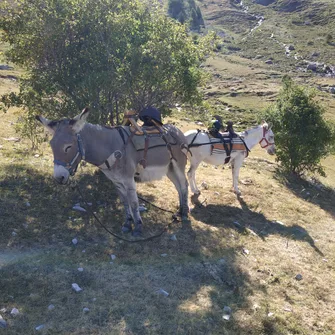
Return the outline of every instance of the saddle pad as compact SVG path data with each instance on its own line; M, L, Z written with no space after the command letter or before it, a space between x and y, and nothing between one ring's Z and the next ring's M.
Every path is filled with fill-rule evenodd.
M143 135L136 135L131 132L130 127L124 126L123 128L127 134L130 138L134 146L137 151L140 151L145 149L145 136ZM163 139L160 133L156 134L150 134L150 133L146 135L149 141L148 144L148 149L155 147L164 146L166 146L166 142ZM168 140L169 140L170 136L167 136ZM173 144L175 143L170 143Z
M130 132L134 134L135 135L139 136L143 136L144 135L144 131L148 134L160 134L160 130L155 127L141 127L139 126L140 131L136 129L135 128L135 127L130 126L129 128Z
M241 139L237 137L238 138L233 138L230 142L230 138L224 139L229 151L246 151L246 147ZM223 144L219 139L215 138L211 138L212 148L212 154L225 154L226 152Z

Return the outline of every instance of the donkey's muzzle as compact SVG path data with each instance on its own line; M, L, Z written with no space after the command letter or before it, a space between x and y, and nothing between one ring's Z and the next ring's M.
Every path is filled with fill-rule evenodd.
M64 185L68 183L70 175L69 171L67 169L60 165L55 164L54 167L54 178L57 182L58 183Z

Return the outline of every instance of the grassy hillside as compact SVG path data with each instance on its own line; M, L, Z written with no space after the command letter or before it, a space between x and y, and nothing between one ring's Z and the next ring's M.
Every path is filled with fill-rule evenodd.
M7 324L4 334L171 334L280 335L285 334L308 335L333 335L335 331L334 307L335 303L335 209L335 181L334 156L325 160L327 179L301 181L279 174L275 160L260 148L253 150L240 171L241 198L237 198L231 191L231 169L202 164L197 171L197 180L202 192L199 200L202 206L192 208L189 222L175 223L159 238L145 243L131 244L113 238L102 230L89 215L72 210L75 203L86 205L78 193L70 188L56 185L52 178L53 160L49 144L45 143L36 151L30 150L30 143L14 132L20 111L12 109L0 118L0 314ZM307 1L294 2L303 5L301 13L284 11L285 5L295 1L279 1L267 7L244 1L251 7L246 14L232 1L201 1L207 27L214 27L225 33L222 50L204 65L214 76L205 91L213 110L234 121L236 129L241 130L254 123L259 110L275 100L283 73L290 73L296 81L318 89L318 98L327 108L327 117L335 121L335 101L328 87L335 85L333 78L298 70L294 58L285 56L285 49L270 39L272 32L282 43L293 43L301 54L306 41L303 28L312 28L308 37L320 51L320 59L330 64L334 55L323 50L324 39L317 40L317 34L323 30L314 24L304 27L290 22L296 16L325 12L325 5L333 5L331 1L324 1L312 10ZM119 233L123 218L123 211L114 186L92 166L78 169L76 178L92 208L113 232ZM177 194L172 184L166 179L158 182L138 185L139 195L159 206L174 211L177 203ZM170 215L147 205L148 211L143 213L145 237L158 233L171 221ZM208 114L187 111L183 109L164 120L174 123L184 131L199 128L197 121L209 118ZM0 71L0 94L18 89L18 78L22 72L15 68ZM266 18L260 27L249 34L257 21L253 18L254 12ZM284 39L285 21L293 39ZM76 294L71 287L76 282L83 290ZM15 317L9 313L16 307L20 314ZM273 64L264 63L272 56ZM328 20L327 29L334 21ZM79 243L72 244L75 237Z

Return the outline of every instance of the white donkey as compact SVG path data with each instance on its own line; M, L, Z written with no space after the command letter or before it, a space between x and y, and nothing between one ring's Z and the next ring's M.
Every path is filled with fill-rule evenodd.
M210 137L208 131L190 130L185 133L188 143L191 156L189 154L190 164L190 168L187 174L191 190L195 195L199 195L200 192L196 185L195 174L196 170L201 162L203 161L209 164L216 165L225 164L227 156L226 151L220 139ZM274 135L268 124L264 122L263 124L239 133L237 138L232 140L232 144L229 163L230 161L232 168L233 186L234 192L239 196L241 193L238 187L238 181L239 171L245 158L250 150L258 143L259 143L262 148L266 149L269 154L273 155L275 151Z

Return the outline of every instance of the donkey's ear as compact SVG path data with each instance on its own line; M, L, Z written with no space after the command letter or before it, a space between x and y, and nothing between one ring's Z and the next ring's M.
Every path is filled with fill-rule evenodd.
M50 121L42 116L36 115L35 117L47 130L49 132L53 135L55 132L58 122L56 121Z
M71 123L73 126L73 130L77 133L81 131L84 126L86 122L86 120L89 114L89 110L86 106L86 108L84 108L82 112L73 119L72 118Z

